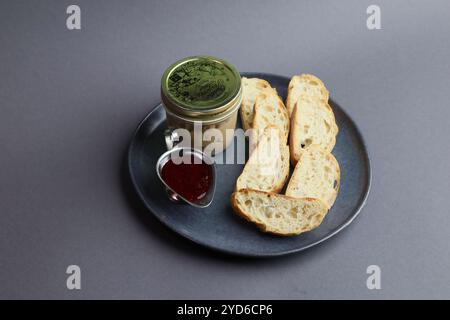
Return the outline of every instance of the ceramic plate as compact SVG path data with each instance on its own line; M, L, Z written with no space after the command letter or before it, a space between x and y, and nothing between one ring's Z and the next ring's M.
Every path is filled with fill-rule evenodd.
M166 127L164 109L161 104L155 107L139 125L134 135L129 149L128 162L130 176L137 193L149 211L168 227L186 238L206 247L231 254L258 257L268 257L289 254L309 248L333 236L350 224L360 212L366 201L370 187L371 177L370 161L362 135L349 115L334 101L330 99L330 104L334 111L339 132L333 153L340 164L341 172L341 187L335 203L321 225L314 230L294 237L281 237L262 233L252 224L237 216L232 210L229 200L237 179L243 169L243 165L231 164L217 164L217 184L214 202L207 208L201 209L182 204L173 203L167 197L162 184L158 179L155 168L157 159L166 149L163 133ZM260 73L245 73L244 76L261 78L270 82L277 90L281 97L285 100L289 77ZM238 120L238 127L242 126Z

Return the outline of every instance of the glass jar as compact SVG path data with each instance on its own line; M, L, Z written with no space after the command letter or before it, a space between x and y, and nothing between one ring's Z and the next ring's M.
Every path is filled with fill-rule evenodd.
M191 145L200 146L203 150L211 143L215 143L214 153L219 153L226 149L233 140L238 111L242 99L241 78L239 73L234 66L223 60L209 56L195 56L179 60L167 68L163 75L161 83L161 95L167 118L168 129L185 129L191 133Z

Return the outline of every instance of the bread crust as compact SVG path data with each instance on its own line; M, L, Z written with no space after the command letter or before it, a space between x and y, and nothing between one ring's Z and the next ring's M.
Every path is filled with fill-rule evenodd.
M294 75L291 79L288 86L288 91L286 101L286 106L288 110L290 116L292 116L298 97L293 96L296 95L295 90L297 83L301 83L303 79L303 81L312 82L316 82L319 86L321 93L321 97L324 101L328 102L329 98L329 92L325 86L322 80L315 76L311 74L303 74L299 75Z
M290 168L289 163L290 159L289 148L287 145L282 142L280 145L280 155L282 158L282 167L279 169L283 171L280 173L281 178L277 184L272 187L272 189L266 191L278 193L282 190L289 177L289 170ZM245 166L243 171L237 180L235 190L238 191L246 187L239 187L240 177L247 171ZM266 135L270 130L274 130L279 131L279 129L275 126L270 125L264 129ZM246 167L249 162L252 163L252 159L257 156L256 149L251 153L246 165ZM262 140L259 140L257 146L258 149L260 143L262 143Z
M336 182L336 186L328 199L319 199L327 205L328 209L330 209L334 203L340 188L341 175L339 163L332 153L326 151L318 145L311 145L308 149L303 152L298 162L295 167L286 189L286 195L294 197L292 189L298 184L302 185L301 178L297 176L300 169L303 165L302 158L307 156L308 152L320 152L328 160L332 163L336 174L335 178Z
M336 144L336 137L339 131L338 127L336 123L334 114L332 109L327 102L315 97L306 96L302 95L297 102L292 115L291 120L289 141L291 161L292 165L295 166L304 150L301 146L302 134L302 129L300 126L300 121L301 117L300 114L302 106L302 103L314 103L318 106L325 108L328 115L331 119L331 132L329 136L328 135L329 140L326 145L319 145L325 150L331 152ZM317 140L312 142L311 144L318 144Z
M230 198L230 202L233 209L236 214L248 221L256 225L263 232L280 236L296 236L305 232L311 231L316 228L321 224L327 213L326 206L320 199L310 198L303 198L301 199L279 194L250 189L243 189L233 193ZM265 197L281 197L287 200L294 201L305 201L319 203L323 206L323 210L322 214L320 218L316 224L312 225L307 229L300 228L291 232L284 232L280 230L273 229L269 229L267 225L242 209L237 202L236 198L239 193L248 195L251 193L255 193Z
M276 93L272 93L271 96L276 99L277 103L276 108L280 110L281 120L283 123L283 127L281 128L277 126L282 134L284 144L287 144L290 128L290 121L289 114L281 98ZM258 128L256 124L259 119L262 123L263 112L265 112L261 109L265 106L263 104L265 99L269 98L264 94L257 97L255 101L254 114L253 129L257 130L261 130L266 127L262 127Z
M241 118L242 125L245 131L252 128L252 124L254 115L254 106L256 98L259 94L274 92L276 93L276 89L270 86L269 82L265 80L257 78L250 78L242 77L243 95L239 113ZM256 91L257 93L253 92ZM249 115L246 114L249 113Z

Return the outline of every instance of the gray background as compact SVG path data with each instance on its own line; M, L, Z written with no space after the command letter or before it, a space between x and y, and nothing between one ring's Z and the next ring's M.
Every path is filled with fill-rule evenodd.
M289 298L450 298L450 197L449 124L450 42L450 3L446 1L377 1L382 10L382 30L370 31L366 29L366 8L372 1L76 1L2 1L0 9L0 298ZM333 97L354 119L360 127L368 145L373 167L373 185L367 204L359 218L340 235L313 249L288 257L269 260L251 260L224 256L198 247L172 233L153 218L134 196L124 172L124 156L133 131L139 122L159 100L159 81L164 68L176 59L195 54L217 55L231 61L242 71L270 72L288 76L303 72L315 73L325 81ZM67 31L65 23L67 5L78 3L82 11L82 31ZM67 291L65 268L75 263L82 268L82 291ZM382 268L382 290L369 291L366 287L366 267L373 263Z

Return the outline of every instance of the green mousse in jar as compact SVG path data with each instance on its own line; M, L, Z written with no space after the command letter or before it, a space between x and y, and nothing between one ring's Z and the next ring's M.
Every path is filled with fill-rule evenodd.
M162 100L166 111L168 127L172 129L187 129L192 135L191 141L193 145L195 140L199 141L203 149L212 142L216 142L215 154L228 147L233 138L237 117L237 111L242 100L241 78L239 73L234 66L223 60L208 56L195 56L180 60L168 67L162 78L161 89ZM210 134L205 134L210 138L204 139L203 134L210 129L217 129L211 139ZM196 131L194 138L194 123L198 128L201 123L201 133Z

